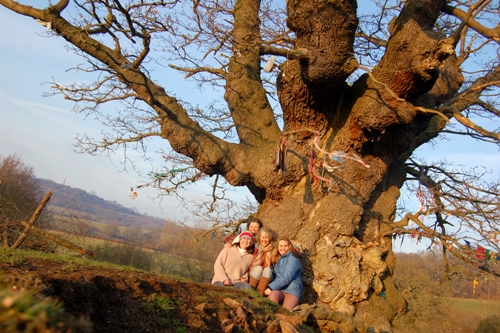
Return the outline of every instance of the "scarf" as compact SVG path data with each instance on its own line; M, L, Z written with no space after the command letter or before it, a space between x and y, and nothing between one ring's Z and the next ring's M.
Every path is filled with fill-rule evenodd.
M256 253L255 253L248 271L251 272L251 271L254 267L259 266L266 267L270 265L271 261L270 254L271 254L271 250L274 248L275 242L270 242L267 246L263 246L263 245L259 243Z

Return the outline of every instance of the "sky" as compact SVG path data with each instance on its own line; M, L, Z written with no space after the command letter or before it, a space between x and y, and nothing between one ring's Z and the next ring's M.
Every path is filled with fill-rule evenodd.
M128 162L124 167L124 158L123 154L93 156L75 153L74 145L76 135L85 133L94 138L101 138L100 131L105 128L92 117L85 117L72 111L74 103L64 100L62 96L43 97L44 93L51 93L49 82L55 81L59 84L68 84L89 78L83 74L68 70L83 62L81 58L66 49L62 38L45 37L46 28L33 19L15 14L0 6L0 78L0 138L0 157L17 154L26 165L32 166L37 177L47 179L92 193L106 200L115 201L126 207L135 208L142 213L173 221L180 221L190 215L179 206L179 202L173 197L156 198L158 193L155 189L145 187L137 191L137 198L132 195L131 188L144 183L144 178L140 177ZM168 91L176 90L177 96L188 99L195 95L201 102L213 98L174 77L182 78L183 74L167 69L155 68L155 76L165 80L164 88ZM134 168L145 175L152 171L152 165L143 161L137 153L128 150L127 157L135 160ZM208 183L198 182L190 187L190 198L197 199L211 192ZM251 195L247 188L240 188L231 194L234 198L243 200ZM152 151L169 144L165 140L157 139L148 145Z
M29 18L14 14L0 6L0 116L0 156L16 154L28 165L33 166L37 177L47 179L92 193L107 200L116 201L126 207L136 207L139 212L171 220L180 220L186 214L178 206L177 201L165 198L161 201L152 199L157 193L152 189L141 190L136 198L132 200L130 188L139 185L141 180L130 167L123 171L123 156L93 156L75 153L73 147L75 135L86 133L98 138L102 126L93 119L72 112L73 103L64 100L61 96L43 97L44 92L50 92L50 85L43 83L54 80L61 83L77 81L83 78L66 70L81 62L80 58L65 49L62 39L41 36L46 28ZM491 179L498 179L500 174L500 156L496 147L492 145L479 144L472 140L463 140L443 141L438 144L439 149L427 149L420 154L428 160L438 160L445 157L448 161L469 166L479 162L492 171ZM423 249L412 245L410 240L405 240L403 251L413 248ZM149 165L138 163L138 168L144 172L148 172ZM247 190L243 189L237 194L243 198L250 195ZM189 95L194 93L186 86L183 93ZM207 193L201 184L201 188L194 193Z
M44 83L54 80L59 83L72 82L76 75L66 70L81 62L80 58L65 49L62 39L42 37L45 28L32 19L8 12L4 7L0 6L0 100L0 138L0 155L4 157L10 155L17 154L26 165L33 166L36 177L48 179L95 194L106 200L115 201L129 208L135 207L142 213L173 220L180 219L184 216L175 200L151 200L157 192L147 189L141 190L136 198L132 200L130 188L139 185L141 180L133 170L123 171L123 156L93 156L75 153L73 145L77 134L86 133L98 138L101 126L97 121L72 112L73 102L65 101L61 96L45 97L41 96L46 92L50 92L50 85ZM142 171L147 172L147 164Z

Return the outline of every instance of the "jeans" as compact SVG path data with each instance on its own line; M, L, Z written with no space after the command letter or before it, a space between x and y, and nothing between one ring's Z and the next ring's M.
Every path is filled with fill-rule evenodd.
M272 277L273 269L270 267L269 266L264 268L261 266L255 266L250 273L251 276L258 280L260 280L261 277L265 277L271 279Z
M237 289L246 289L251 290L253 289L251 285L245 282L237 282L229 286L234 288ZM225 286L222 282L218 281L217 281L212 284L215 286L222 287L226 287Z

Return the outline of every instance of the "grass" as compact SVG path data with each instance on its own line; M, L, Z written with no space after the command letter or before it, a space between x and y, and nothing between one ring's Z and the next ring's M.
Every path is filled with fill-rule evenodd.
M163 296L153 293L142 303L147 312L154 313L161 315L167 315L176 307L176 303L168 297Z
M96 254L96 260L110 262L123 265L129 265L141 270L148 270L153 273L165 275L182 279L193 280L199 282L205 282L206 275L210 272L212 264L212 259L206 260L202 260L198 257L190 258L145 247L125 239L105 239L92 236L78 235L59 230L50 230L49 233L86 250ZM61 246L54 246L54 252L67 258L72 257L81 257L80 253L74 251ZM100 230L96 233L101 236L101 232L109 225L107 224L93 221L85 220L85 223L91 224L95 229ZM120 232L124 234L132 229L128 227L119 226ZM208 270L207 265L199 264L200 260L204 263L210 262ZM149 230L144 229L140 229L143 234ZM137 227L133 230L137 233ZM132 256L132 252L137 255ZM215 261L215 255L213 261Z
M12 280L6 278L0 269L0 332L10 333L21 332L18 327L26 327L26 332L38 332L55 333L58 326L62 327L58 317L65 316L62 309L62 304L50 298L41 299L35 296L37 289L24 291L24 288L17 288L10 284ZM141 269L94 260L88 257L76 256L72 253L52 253L26 249L0 248L0 261L12 264L22 263L27 258L34 258L38 260L48 260L62 263L65 268L79 267L79 266L117 269L122 272L147 272ZM144 299L142 306L146 312L158 315L157 326L162 329L173 327L177 333L187 333L187 328L183 326L177 318L170 318L172 311L181 303L167 296L154 293ZM70 320L76 321L71 316Z
M454 309L468 312L479 315L483 319L500 313L500 302L491 300L471 299L456 298L452 298L450 301Z
M79 236L77 237L72 237L69 241L88 250L96 252L100 249L108 247L117 247L132 246L138 250L143 251L149 254L153 264L150 270L155 273L162 274L166 274L180 278L184 278L183 273L183 267L185 259L172 254L167 254L163 252L143 247L139 245L134 245L126 241L119 242L115 240L101 239L89 236ZM154 265L158 257L167 255L172 261L172 268L167 272L161 272L161 270ZM74 256L79 257L80 254L60 246L56 247L56 254L69 257ZM53 233L63 238L67 233L59 231L50 231ZM91 222L94 224L102 224L98 222ZM122 227L120 228L129 229L126 227ZM107 225L103 224L101 225L105 226Z
M252 304L254 305L254 309L257 313L268 314L272 314L272 315L276 313L278 309L278 307L277 303L271 301L266 297L261 297L260 295L256 297L256 301Z
M108 223L104 223L93 221L88 220L85 222L88 222L94 227L101 233L105 233L106 227L110 224ZM122 226L123 225L118 225L118 228L121 235L123 235L126 230L130 229L130 227ZM141 227L140 231L141 230L143 234L149 231L146 229L142 229Z
M64 325L88 325L86 322L80 324L80 318L65 317L60 320L58 316L66 315L61 310L61 305L55 300L36 299L36 289L23 295L13 291L9 281L16 277L7 280L0 269L0 332L14 333L19 331L19 327L29 325L36 325L47 329L43 332L54 333L51 329L58 327L64 319ZM182 333L193 330L203 331L205 324L202 318L191 310L195 306L187 306L188 310L184 309L185 305L182 298L172 298L167 294L159 293L144 294L138 306L143 312L148 314L149 321L141 328L138 323L136 332L146 332L153 326L160 330L167 330ZM60 263L51 267L51 272L62 272L66 269L80 269L90 268L95 271L94 267L117 269L124 273L119 275L127 276L131 273L140 272L148 272L127 266L122 266L94 260L88 257L56 254L32 250L18 249L0 249L0 260L15 266L21 265L25 262L38 262L43 268L46 260ZM210 288L205 292L200 293L192 299L199 299L193 303L198 306L199 301L214 304L212 300L217 299L215 306L225 307L221 299L230 298L240 302L251 298L255 314L267 318L273 318L275 313L285 313L278 305L259 295L254 291L248 291L248 296L231 288L216 290ZM190 321L189 325L172 314L178 310L189 312ZM26 280L28 286L31 280ZM33 330L30 332L42 332ZM133 277L134 282L138 279ZM2 324L9 325L4 327Z
M122 271L147 272L130 266L119 265L101 261L97 261L89 258L67 254L50 253L33 250L24 250L26 249L18 250L19 249L2 248L0 251L0 259L8 263L22 262L26 257L49 260L53 261L66 263L69 268L74 264L91 267L114 268Z
M157 324L160 329L166 329L170 327L175 327L177 333L186 333L186 328L181 325L179 320L171 317L171 311L175 309L179 302L173 300L167 296L158 295L157 293L153 293L147 298L143 301L142 305L145 310L149 313L155 314L159 316Z
M309 326L305 324L300 324L302 325L299 325L301 332L314 333L315 333L315 332L314 328L310 327Z
M129 269L142 271L147 270L153 273L170 276L175 278L193 280L200 282L205 282L205 277L212 267L206 270L206 266L199 265L199 258L189 258L147 248L125 241L108 240L87 236L69 234L63 231L50 230L49 234L52 234L86 250L97 254L95 262L99 261L104 262L109 262L106 267L115 268L115 265L129 265ZM60 262L59 256L64 261L79 261L82 255L79 253L61 246L54 246L55 256L46 258ZM97 228L105 228L106 224L92 221L92 225ZM8 262L16 259L8 258L3 259ZM127 227L120 227L124 230L130 229ZM190 269L185 269L188 265ZM87 259L92 260L89 256ZM142 228L142 232L146 231Z

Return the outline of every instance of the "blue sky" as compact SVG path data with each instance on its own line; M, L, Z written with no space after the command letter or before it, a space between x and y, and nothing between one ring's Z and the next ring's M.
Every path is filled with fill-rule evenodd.
M91 118L86 118L72 112L73 103L64 100L61 96L43 97L44 92L50 92L50 85L42 83L55 79L59 83L72 82L83 77L75 78L75 73L65 71L81 62L80 58L65 50L62 39L42 37L45 28L32 19L13 14L0 5L0 76L0 111L1 115L0 130L1 141L0 148L0 155L5 156L17 153L27 165L33 166L37 177L48 179L93 193L107 200L114 200L127 207L136 207L140 212L164 218L179 219L183 215L175 200L153 201L149 196L154 196L156 192L148 190L141 191L136 199L132 200L130 196L130 188L139 184L140 179L133 170L123 172L123 156L93 156L75 153L73 145L76 134L88 133L98 138L101 125ZM150 171L144 166L143 172Z
M0 28L5 33L0 33L0 111L2 121L0 123L0 156L16 154L28 165L33 166L37 177L48 179L93 193L107 200L114 200L126 207L135 207L142 213L178 221L189 215L179 207L179 202L172 197L163 197L160 201L157 197L158 192L150 188L142 188L135 199L131 198L131 188L143 183L144 179L139 176L128 162L124 170L124 155L119 153L109 156L92 156L85 154L77 154L74 150L75 136L85 133L94 138L100 138L103 126L91 117L86 118L71 111L75 103L64 100L61 96L43 97L43 93L51 93L50 86L47 82L55 81L59 84L67 84L90 78L84 74L67 70L83 62L81 58L66 50L63 39L45 36L46 28L32 19L15 14L0 6ZM176 95L188 101L195 95L198 101L190 101L194 104L206 102L214 97L208 93L204 93L187 83L178 80L184 75L166 68L155 68L154 77L162 81L167 91L175 91ZM210 193L209 183L199 182L189 187L191 197L194 201ZM127 157L135 160L134 167L144 175L152 171L152 165L143 161L137 153L128 150ZM245 187L231 194L235 198L245 199L251 194ZM157 139L147 145L151 151L168 144L165 140Z
M33 166L38 177L49 179L96 194L107 200L114 200L127 207L136 207L140 212L164 218L180 219L183 215L175 200L165 199L161 202L150 198L155 195L154 190L142 190L134 201L130 197L130 187L138 185L140 180L134 170L122 171L123 156L93 156L75 153L73 149L74 139L78 133L88 133L98 138L101 127L99 123L90 118L84 120L83 116L72 112L73 103L66 101L59 96L51 97L42 97L43 93L50 91L50 86L44 83L53 79L59 83L71 82L84 78L66 70L81 62L81 59L65 49L62 39L42 37L45 28L29 18L13 14L0 6L0 73L2 80L0 80L0 135L2 139L0 146L0 155L18 154L26 164ZM420 150L422 155L429 161L445 158L451 162L468 166L479 164L492 170L491 179L498 179L500 172L500 156L496 147L492 145L479 144L472 140L461 139L452 141L441 140L437 149L428 148ZM199 91L188 90L187 86L180 94L201 96ZM144 172L149 172L148 165L137 165ZM195 193L207 193L203 184ZM179 84L169 76L168 84ZM242 198L248 195L247 190L241 190ZM405 249L410 241L405 239Z

